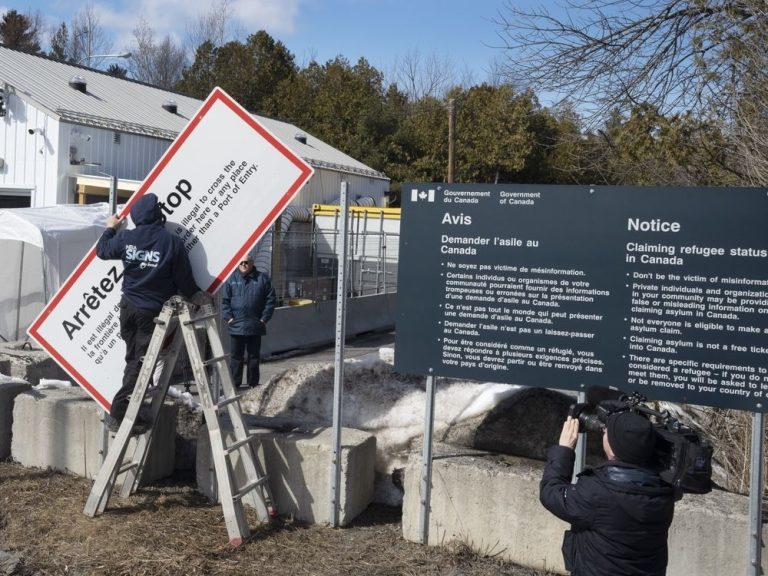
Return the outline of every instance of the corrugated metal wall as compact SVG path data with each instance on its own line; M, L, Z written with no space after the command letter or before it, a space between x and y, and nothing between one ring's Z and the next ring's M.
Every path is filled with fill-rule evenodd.
M87 161L100 164L95 170L129 180L142 180L170 145L170 141L145 136L141 136L104 129L72 125L68 125L68 130L63 139L65 151L75 148L74 158L78 160L84 157ZM69 154L63 159L69 164ZM88 174L88 168L84 167L83 172Z
M74 202L73 176L80 174L117 176L120 180L143 180L172 142L166 140L124 133L105 129L67 124L63 124L61 152L58 160L59 172L62 176L61 186L66 190L67 202ZM99 164L91 167L87 164ZM72 161L79 162L72 165Z
M65 172L70 175L80 174L115 175L120 179L143 180L170 145L170 141L150 137L119 133L119 142L115 142L115 132L103 129L79 126L72 126L65 124L62 132L63 150L68 152L60 157L60 173ZM382 206L384 196L389 188L389 181L355 174L349 174L318 167L309 183L301 190L292 204L296 206L311 208L313 204L338 201L342 179L350 183L350 199L372 196L377 206ZM74 158L78 161L84 159L89 163L100 163L98 167L71 165L69 152L71 148L75 149ZM70 181L68 191L72 202L72 185Z
M57 175L55 159L58 138L59 122L10 93L6 99L6 116L0 119L0 157L3 161L3 167L0 171L0 183L4 188L23 189L31 190L33 203L36 197L49 198L54 205L56 201L56 187Z
M389 181L361 175L344 173L323 168L317 168L312 178L296 197L293 204L301 207L310 208L315 204L338 204L342 180L349 182L348 194L351 200L367 196L373 197L377 206L382 206L384 197L389 189Z

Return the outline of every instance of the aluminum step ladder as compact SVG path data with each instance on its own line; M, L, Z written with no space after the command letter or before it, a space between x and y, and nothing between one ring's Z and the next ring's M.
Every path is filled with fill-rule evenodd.
M155 321L156 325L126 414L95 480L84 510L85 515L92 517L103 513L119 476L124 473L119 497L126 498L137 490L150 446L156 421L167 393L171 376L182 346L186 348L203 410L209 435L218 491L231 544L238 546L251 535L243 504L248 504L255 509L260 522L268 522L275 514L270 488L256 455L252 442L256 436L249 434L244 423L239 396L236 392L228 366L228 355L224 353L217 322L218 314L212 304L197 308L177 295L167 301ZM125 457L135 423L140 413L149 426L147 432L138 435L132 455ZM155 367L162 350L168 351L156 385L150 388ZM236 453L245 476L243 484L238 486L232 459ZM208 367L212 368L218 376L221 387L221 395L213 391L208 375ZM223 416L228 417L235 438L231 442L222 426ZM212 354L211 359L202 359L206 341ZM198 332L204 332L207 338L200 338ZM149 395L151 402L144 402Z

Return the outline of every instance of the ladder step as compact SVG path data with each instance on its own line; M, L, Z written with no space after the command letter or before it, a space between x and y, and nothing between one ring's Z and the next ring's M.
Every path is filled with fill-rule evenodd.
M214 312L212 313L206 314L198 316L188 321L183 322L185 325L196 324L202 323L210 319L214 318L218 318L218 312Z
M118 470L118 475L128 471L137 467L138 467L138 463L137 461L133 461L122 465Z
M233 501L236 502L240 500L255 488L260 486L264 484L267 480L266 476L265 476L250 483L243 487L240 491L233 495Z
M239 394L235 394L237 395L232 396L221 401L215 405L215 409L218 410L236 402L240 400L243 396Z
M206 366L217 363L218 362L229 359L230 355L228 354L223 354L223 355L215 357L213 357L204 361L203 360L203 365Z
M249 435L244 439L236 442L230 445L225 448L225 454L229 455L231 454L240 448L250 443L257 435Z

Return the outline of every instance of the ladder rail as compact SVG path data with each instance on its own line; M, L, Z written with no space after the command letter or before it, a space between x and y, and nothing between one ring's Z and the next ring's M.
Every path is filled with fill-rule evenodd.
M209 435L216 476L220 494L220 500L224 513L225 521L232 540L232 534L239 534L247 538L250 534L243 507L234 501L235 490L233 484L234 471L224 453L225 442L220 428L218 419L213 412L214 401L207 372L199 351L199 343L197 339L196 325L200 323L192 320L189 310L181 310L180 322L190 362L198 387L198 392L204 412ZM214 320L208 310L203 310L201 320L206 326Z
M244 421L241 405L231 374L228 363L220 361L214 364L226 399L236 398L235 401L224 400L224 404L235 438L234 443L242 445L243 450L237 450L247 478L247 484L253 484L253 489L244 499L247 503L256 509L260 520L267 521L275 512L274 502L268 482L254 484L257 479L267 476L262 468L252 441L253 439ZM218 326L215 321L206 322L206 330L213 358L222 358L226 356L223 349ZM222 417L220 409L215 416Z
M205 330L212 358L206 365L197 353L193 368L197 377L204 381L207 394L200 396L211 441L211 447L219 492L219 498L223 505L234 499L237 492L242 492L242 501L254 508L260 521L267 522L274 513L273 499L267 482L256 482L265 477L251 444L238 451L240 458L239 462L245 473L245 485L252 487L245 491L235 486L235 469L229 455L226 433L222 428L222 407L225 408L231 425L235 443L246 440L249 435L244 422L239 398L235 389L227 360L228 356L224 351L217 320L219 315L209 313L208 307L203 307L194 319L188 316L189 311L182 311L180 321L188 343L192 342L192 327L202 325ZM207 364L213 367L219 379L221 396L225 400L213 397L206 370ZM223 475L219 473L220 468L225 468L229 474Z
M129 469L124 477L120 493L120 498L127 498L137 490L145 467L154 436L155 429L161 409L166 397L174 367L179 356L183 340L178 326L172 326L176 330L171 334L172 340L168 348L168 352L156 386L158 391L152 399L149 415L150 426L148 431L138 437L133 462L137 465ZM159 354L163 354L161 349Z
M84 514L92 517L103 513L118 477L128 446L132 430L148 387L157 358L172 318L172 311L165 306L156 320L156 325L151 338L129 405L117 434L97 475L84 509ZM132 461L135 460L136 451L134 450Z

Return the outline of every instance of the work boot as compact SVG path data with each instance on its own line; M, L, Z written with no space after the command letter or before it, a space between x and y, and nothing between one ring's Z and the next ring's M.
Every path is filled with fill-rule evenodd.
M139 417L138 417L133 426L131 431L131 435L143 434L146 433L150 426L148 422ZM108 414L105 421L109 430L114 433L118 432L122 424L122 420L118 420Z
M132 435L137 434L143 434L147 432L150 427L148 422L144 420L140 417L138 417L133 426L131 433Z
M111 432L117 432L122 424L121 420L118 420L109 414L107 414L105 420L106 425Z

